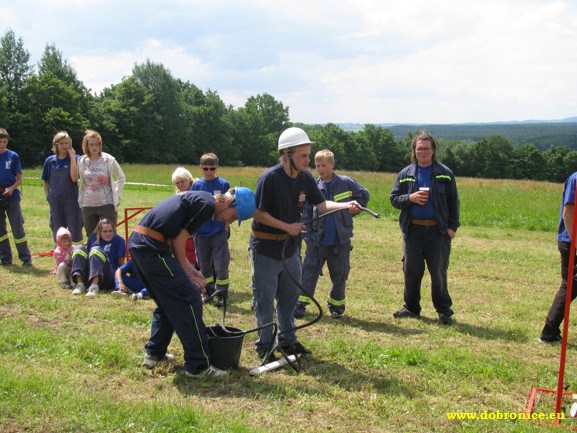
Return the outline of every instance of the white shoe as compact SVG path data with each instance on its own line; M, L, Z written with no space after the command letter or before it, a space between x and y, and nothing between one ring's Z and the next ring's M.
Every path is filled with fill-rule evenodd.
M87 293L86 294L87 297L94 297L98 295L99 291L99 287L96 285L91 285L89 288Z
M163 359L159 358L155 356L147 354L144 355L143 364L146 367L151 369L155 367L161 362L172 363L175 361L175 357L173 354L169 354L167 353Z
M75 287L73 291L72 290L72 295L78 295L82 294L86 292L86 289L83 283L77 283Z
M111 296L119 298L126 298L129 296L128 293L124 292L120 290L116 290L116 291L111 292Z
M142 293L138 292L140 293L136 293L132 294L131 298L133 301L142 300L143 298L143 297Z
M185 370L184 373L186 376L194 378L199 378L212 376L215 377L220 377L228 375L228 371L219 369L213 366L209 366L206 370L201 371L200 373L194 374L191 373Z
M71 287L70 283L66 282L61 282L60 285L62 289L68 290L72 290L72 285Z

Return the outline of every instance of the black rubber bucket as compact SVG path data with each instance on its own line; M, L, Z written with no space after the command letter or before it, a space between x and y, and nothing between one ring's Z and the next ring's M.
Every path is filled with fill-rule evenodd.
M211 364L220 369L226 370L232 368L238 368L241 354L244 335L243 331L237 328L226 326L224 330L221 326L210 326L206 328L210 353L210 358Z

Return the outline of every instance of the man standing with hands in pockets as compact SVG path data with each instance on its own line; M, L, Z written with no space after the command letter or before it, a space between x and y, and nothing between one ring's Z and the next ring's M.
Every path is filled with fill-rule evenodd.
M415 136L412 143L412 164L406 167L398 174L390 196L391 203L396 208L401 210L399 221L403 236L404 306L392 315L396 318L416 317L420 316L420 290L426 262L431 278L432 300L441 324L448 325L452 324L452 301L448 292L447 275L451 243L459 226L460 203L454 175L448 167L436 161L436 142L430 133L425 131Z

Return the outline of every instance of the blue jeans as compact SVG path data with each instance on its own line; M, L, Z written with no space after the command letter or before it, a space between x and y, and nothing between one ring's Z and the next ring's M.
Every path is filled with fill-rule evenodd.
M297 302L299 294L299 287L285 271L282 260L277 260L250 250L250 255L253 274L252 279L253 300L257 327L273 322L274 308L274 302L276 298L276 314L279 331L279 340L283 340L293 344L297 342L296 333L294 329L294 308ZM258 331L258 339L255 344L256 350L261 357L269 351L273 344L273 327L267 327ZM301 271L301 264L299 255L297 251L293 256L285 260L285 264L289 273L300 283Z

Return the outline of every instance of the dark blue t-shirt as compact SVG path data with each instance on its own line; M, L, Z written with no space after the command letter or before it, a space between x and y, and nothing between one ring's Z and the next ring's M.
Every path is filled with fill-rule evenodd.
M191 185L191 191L205 191L210 193L213 195L226 193L230 188L228 181L218 176L216 178L209 181L203 178L199 179ZM196 232L196 234L202 237L209 237L214 236L224 230L226 224L222 221L214 220L209 220L201 226Z
M107 242L102 239L99 240L98 246L102 249L113 268L116 269L118 268L118 259L121 257L126 257L126 243L124 239L119 235L115 234L111 240L112 241ZM92 234L89 239L88 244L88 250L90 251L96 242L96 238L95 234Z
M208 192L198 191L189 191L182 193L173 195L162 201L147 213L140 222L139 225L152 229L162 234L167 238L174 238L180 233L182 229L186 229L190 235L195 233L203 223L209 220L214 216L215 206L214 196ZM129 241L129 248L137 248L143 244L147 244L155 248L159 248L158 242L143 235L134 232ZM147 240L141 239L137 242L132 242L133 236L140 235Z
M17 174L21 174L22 172L21 164L19 156L16 152L7 149L4 153L0 154L0 186L3 189L10 187L16 182ZM9 200L11 202L20 200L20 189L16 188L13 192Z
M258 179L255 193L256 203L256 208L288 224L300 222L303 207L306 202L316 205L326 201L319 190L313 177L309 171L299 172L296 178L292 178L285 173L281 163L266 170ZM250 247L253 251L278 260L282 259L282 241L259 239L251 235ZM253 219L252 227L255 231L278 234L287 234L282 231L265 225ZM292 256L296 251L296 242L289 242L285 253L286 257Z

